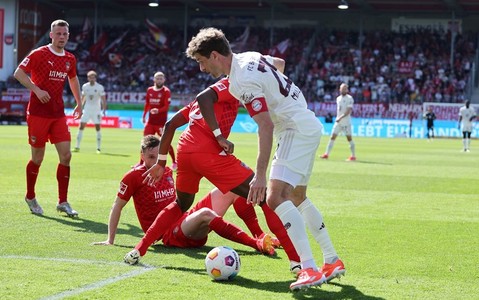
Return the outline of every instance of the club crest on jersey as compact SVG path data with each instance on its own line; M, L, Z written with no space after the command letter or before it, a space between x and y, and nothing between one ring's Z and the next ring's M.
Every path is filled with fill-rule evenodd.
M261 101L257 99L253 100L253 101L251 105L252 109L257 112L260 111L261 111L262 107L263 106Z
M70 66L70 62L66 62L65 65L67 72L69 70L71 65Z

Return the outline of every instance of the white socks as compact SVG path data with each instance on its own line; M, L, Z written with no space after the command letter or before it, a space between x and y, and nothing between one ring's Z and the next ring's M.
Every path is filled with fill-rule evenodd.
M355 156L355 145L353 140L350 141L350 146L351 154L354 158Z
M96 133L97 137L97 149L101 149L101 136L102 138L101 133L101 131L97 131Z
M329 155L334 145L335 140L332 140L330 139L327 146L326 153L328 155Z
M323 221L323 218L320 212L311 202L309 198L307 198L297 207L302 216L310 231L320 246L323 253L324 262L329 264L334 262L338 257Z
M295 205L289 200L286 200L275 209L275 212L281 220L287 231L287 233L293 244L301 260L301 264L303 269L312 268L315 270L319 270L314 260L305 227L304 221Z
M80 148L80 144L83 136L83 130L79 130L77 135L77 139L76 148Z

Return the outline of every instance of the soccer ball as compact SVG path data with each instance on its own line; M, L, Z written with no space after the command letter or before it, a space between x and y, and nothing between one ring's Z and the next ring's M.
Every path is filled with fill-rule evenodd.
M221 281L234 279L233 278L239 273L241 264L240 258L237 252L232 248L223 246L219 246L211 250L207 255L205 259L205 265L207 274L214 280Z

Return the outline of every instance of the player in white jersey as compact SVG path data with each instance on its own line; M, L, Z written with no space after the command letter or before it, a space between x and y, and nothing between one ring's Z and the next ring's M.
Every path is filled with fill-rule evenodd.
M82 97L83 113L77 136L76 146L73 151L75 152L79 152L84 129L89 121L93 122L95 126L97 139L97 153L101 154L101 121L106 112L106 94L103 86L96 81L97 75L95 71L92 70L87 73L88 83L85 83L82 87Z
M285 61L279 58L262 55L256 52L233 54L228 41L221 30L214 28L206 28L201 30L190 42L186 51L187 56L197 61L201 70L216 78L222 75L229 75L230 85L229 90L246 108L258 126L258 134L259 150L257 158L255 175L250 183L249 202L259 204L266 198L267 203L277 214L287 230L289 236L301 259L302 270L299 272L297 280L290 285L290 289L295 290L321 284L345 273L345 269L332 244L321 214L306 195L307 186L311 173L322 130L322 124L312 111L307 109L306 101L301 91L283 72ZM234 145L223 137L213 110L213 103L203 103L200 107L203 116L226 153L232 153ZM306 223L323 251L324 265L319 269L313 256L306 231ZM272 161L268 184L266 174L271 155L273 134L276 138L277 148Z
M470 143L471 135L473 127L473 123L472 122L475 117L476 119L476 113L474 109L475 108L470 107L470 101L466 100L464 106L460 108L459 113L458 128L459 130L462 124L463 142L463 151L465 152L469 152L470 150Z
M323 155L319 156L324 159L328 159L330 153L334 145L335 140L338 135L342 132L344 133L350 145L351 155L346 161L356 161L355 150L355 145L352 139L351 119L351 115L353 108L354 100L352 96L348 94L348 86L346 83L342 83L339 88L340 94L336 99L337 107L337 111L336 120L333 126L331 136L328 144L326 150L326 151Z

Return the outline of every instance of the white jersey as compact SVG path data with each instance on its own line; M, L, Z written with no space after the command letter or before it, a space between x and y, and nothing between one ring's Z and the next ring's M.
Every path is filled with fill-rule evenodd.
M475 110L471 106L468 108L465 106L464 106L460 108L459 112L459 116L463 117L462 118L461 122L462 124L462 131L465 131L472 132L472 121L470 121L471 117L476 116Z
M96 82L93 86L88 82L82 86L82 96L85 96L84 111L93 112L100 112L101 110L101 97L106 95L105 94L104 87L100 84Z
M337 110L337 116L335 117L338 117L344 114L348 108L353 108L354 101L353 97L348 94L344 95L340 95L336 98ZM350 125L351 123L351 114L348 115L339 121L340 125Z
M263 102L259 101L264 99L271 118L274 124L275 135L287 129L291 129L296 130L305 135L316 135L322 131L322 124L312 111L307 108L307 104L303 94L297 86L286 76L277 70L273 65L273 60L271 56L264 56L257 52L247 52L233 55L232 65L229 77L230 84L229 89L230 93L241 102L245 106L249 105L255 111L264 111Z

